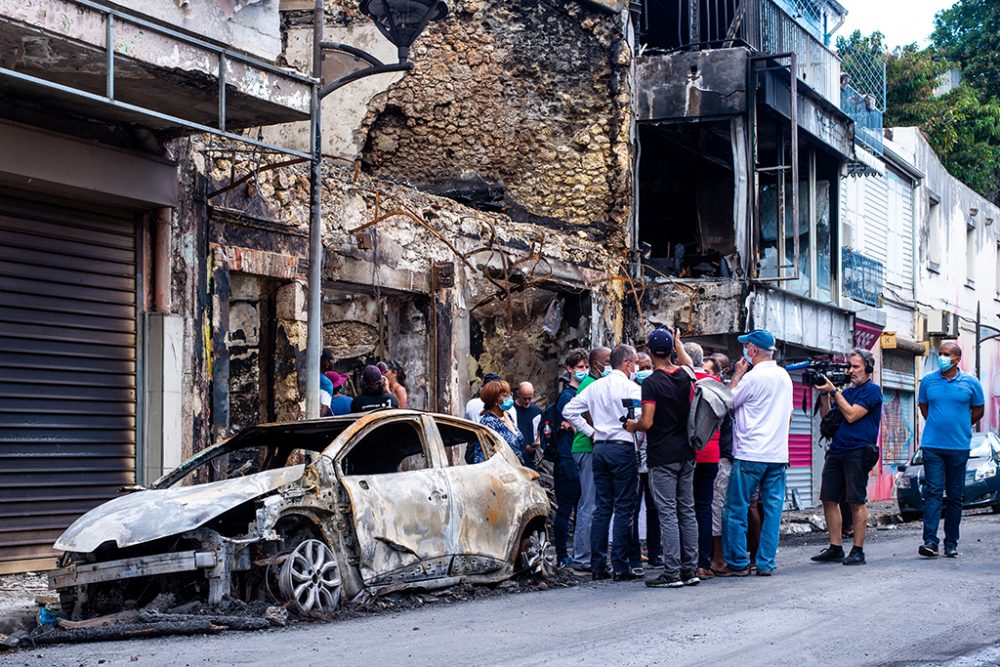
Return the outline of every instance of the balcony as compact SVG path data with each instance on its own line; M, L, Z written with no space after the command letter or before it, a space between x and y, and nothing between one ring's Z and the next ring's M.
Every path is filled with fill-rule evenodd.
M848 248L842 248L843 294L857 302L876 307L881 306L884 281L884 265L880 262Z
M651 53L670 53L694 48L705 49L724 49L741 45L761 54L797 53L797 78L839 107L840 99L840 58L825 46L817 34L820 17L817 8L809 12L797 12L798 20L787 9L805 4L811 7L817 3L787 0L760 0L745 2L738 0L703 0L699 3L698 16L691 20L691 0L668 0L647 3L644 12L641 39Z

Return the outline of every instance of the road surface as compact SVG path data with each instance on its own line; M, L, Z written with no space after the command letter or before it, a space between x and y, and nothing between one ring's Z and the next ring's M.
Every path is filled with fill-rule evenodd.
M782 546L776 576L710 581L689 589L649 590L640 583L588 583L579 587L496 597L464 603L430 605L413 610L254 633L229 633L208 637L184 637L48 647L0 656L0 665L36 665L40 667L274 665L342 665L466 667L470 665L822 665L949 665L955 667L1000 664L1000 578L997 555L1000 544L1000 515L966 516L958 560L918 558L919 526L913 523L894 531L879 531L866 549L869 564L857 567L811 563L808 558L826 543L817 536L804 544Z

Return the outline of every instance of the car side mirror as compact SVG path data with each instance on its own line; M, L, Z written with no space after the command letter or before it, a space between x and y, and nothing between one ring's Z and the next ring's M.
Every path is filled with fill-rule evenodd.
M120 487L119 490L120 493L131 493L148 490L145 486L136 484L137 485L129 485Z
M901 464L896 466L897 471L901 473L905 472L907 468L906 464Z

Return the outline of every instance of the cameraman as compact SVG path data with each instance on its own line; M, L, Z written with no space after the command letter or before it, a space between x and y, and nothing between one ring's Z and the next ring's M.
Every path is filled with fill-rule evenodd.
M877 446L883 397L881 388L872 381L875 357L867 350L855 349L848 355L850 387L843 390L836 388L827 376L816 389L822 393L820 412L824 418L834 409L839 410L843 419L833 438L824 464L820 497L823 503L825 517L831 545L811 559L816 562L841 562L845 565L858 565L866 563L863 549L867 518L866 496L868 475L873 459L877 462ZM849 555L844 555L840 504L843 499L851 506L854 528L853 547Z

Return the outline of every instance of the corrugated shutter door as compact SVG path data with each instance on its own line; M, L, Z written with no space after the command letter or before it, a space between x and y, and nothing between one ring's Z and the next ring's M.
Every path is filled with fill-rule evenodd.
M116 495L121 486L135 481L136 415L136 223L123 212L85 212L33 204L0 196L0 572L22 570L56 554L50 547L59 534L80 514Z
M796 493L802 507L813 507L812 472L812 390L800 382L801 375L796 373L793 377L793 411L789 437L789 464L786 480L787 489L786 494L790 499ZM804 394L806 398L806 410L802 410Z
M888 254L888 182L886 177L873 177L865 179L864 190L864 254L886 265Z

